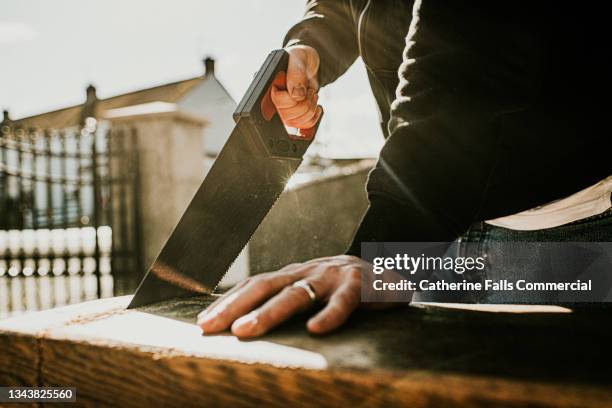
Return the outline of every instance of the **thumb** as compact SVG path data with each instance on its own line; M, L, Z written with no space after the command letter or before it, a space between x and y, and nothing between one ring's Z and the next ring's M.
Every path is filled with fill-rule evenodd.
M299 52L291 52L289 58L287 72L287 79L286 81L288 94L296 101L302 101L306 99L307 95L307 90L309 83L309 79L307 71L307 65L303 53Z

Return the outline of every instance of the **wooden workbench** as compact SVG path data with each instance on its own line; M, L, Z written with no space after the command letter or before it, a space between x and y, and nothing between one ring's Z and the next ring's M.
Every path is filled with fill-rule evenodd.
M83 405L144 406L266 406L290 407L311 406L364 406L457 407L474 406L603 407L612 405L612 320L604 312L569 313L563 308L549 308L477 306L472 310L420 304L384 312L361 312L353 316L345 328L334 334L321 337L309 336L304 329L304 319L296 319L269 335L254 341L241 341L230 335L203 336L194 322L196 314L211 300L205 298L166 303L140 310L125 311L129 296L89 302L0 321L0 385L77 386L77 402Z

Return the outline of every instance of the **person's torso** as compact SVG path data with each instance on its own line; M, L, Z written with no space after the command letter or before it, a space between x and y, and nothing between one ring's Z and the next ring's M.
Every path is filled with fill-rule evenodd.
M480 136L500 138L501 149L490 154L498 156L498 164L489 179L488 210L478 215L486 219L507 215L510 209L525 210L572 194L595 183L610 174L610 167L602 157L606 145L599 124L604 109L597 94L609 89L608 61L602 54L604 42L602 15L592 8L576 7L549 1L522 7L515 4L480 1L423 1L417 11L420 28L411 39L418 46L406 49L406 39L413 17L413 1L391 0L351 0L350 5L357 42L379 110L382 131L387 138L391 104L395 99L399 81L398 72L405 51L408 59L416 60L404 75L406 80L415 84L413 88L403 88L409 98L411 89L418 94L425 87L435 87L439 100L448 106L461 106L480 112L483 120L491 123L492 132ZM516 199L530 195L522 194L522 190L532 191L532 200ZM415 94L415 118L422 111Z

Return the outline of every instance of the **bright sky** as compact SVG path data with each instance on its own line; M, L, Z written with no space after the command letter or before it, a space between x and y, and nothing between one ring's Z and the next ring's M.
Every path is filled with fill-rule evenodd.
M216 75L235 99L239 100L262 61L270 50L281 47L285 32L302 16L305 0L52 0L2 0L0 7L0 108L9 109L12 119L84 102L86 84L93 83L102 98L129 91L200 75L203 71L201 59L205 55L212 55L216 60ZM382 143L375 104L368 85L364 68L359 61L343 78L322 91L321 102L327 112L319 133L321 141L328 145L328 154L334 156L375 156Z

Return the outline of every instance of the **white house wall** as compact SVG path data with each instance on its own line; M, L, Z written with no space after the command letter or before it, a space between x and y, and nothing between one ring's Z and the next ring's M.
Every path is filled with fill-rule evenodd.
M232 115L236 107L236 103L214 76L210 76L205 79L178 102L178 106L182 110L202 116L208 121L208 125L204 129L204 154L207 156L216 156L220 151L234 126Z

